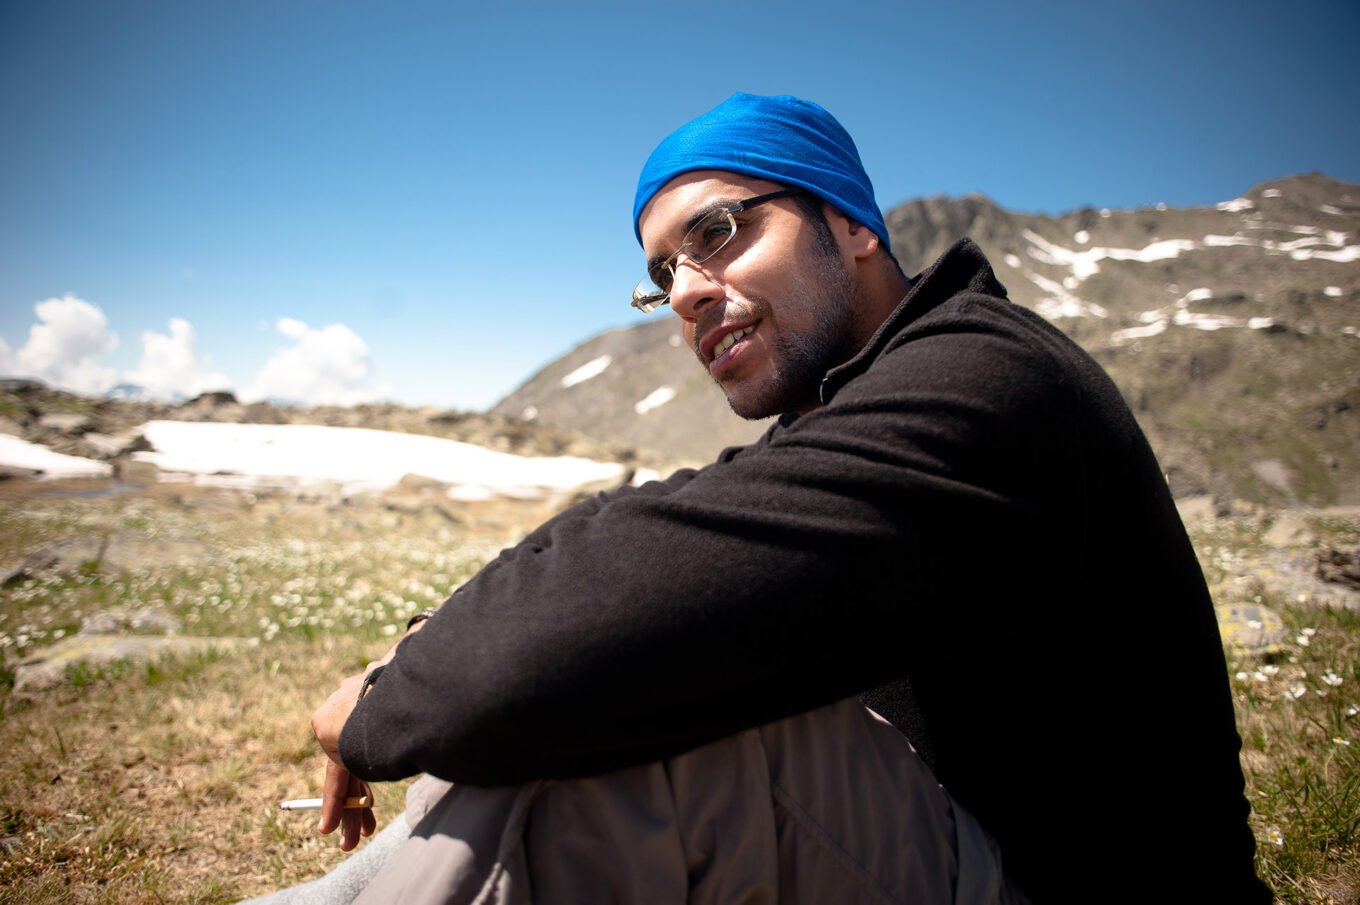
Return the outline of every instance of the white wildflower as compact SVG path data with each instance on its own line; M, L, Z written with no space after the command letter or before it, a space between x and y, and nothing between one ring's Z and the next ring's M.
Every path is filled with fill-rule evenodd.
M398 630L396 624L388 624L383 626L382 633L385 636L392 636L396 634Z
M1307 687L1301 684L1297 684L1288 690L1286 694L1294 699L1301 699L1307 692Z
M1316 628L1310 627L1306 627L1301 629L1301 633L1306 636L1313 637L1317 632Z
M1283 836L1278 827L1272 826L1266 830L1266 841L1278 847L1283 847Z
M1339 736L1337 736L1332 739L1334 743L1344 746L1348 747L1352 744L1349 740Z
M1263 666L1261 671L1267 676L1275 676L1280 672L1279 667L1273 664L1268 664Z
M1309 646L1311 639L1309 635L1305 634L1300 634L1295 639L1298 645L1305 647Z
M1240 671L1235 674L1235 679L1238 681L1246 681L1248 678L1248 672Z
M1341 676L1330 670L1322 675L1322 681L1326 684L1333 687L1340 686L1344 681Z

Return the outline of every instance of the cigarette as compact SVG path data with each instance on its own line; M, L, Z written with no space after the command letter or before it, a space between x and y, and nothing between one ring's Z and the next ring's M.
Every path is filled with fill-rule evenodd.
M323 798L308 798L306 799L295 799L282 801L279 806L283 810L300 810L321 809ZM350 797L344 800L344 809L360 809L370 807L372 803L368 795L359 797Z

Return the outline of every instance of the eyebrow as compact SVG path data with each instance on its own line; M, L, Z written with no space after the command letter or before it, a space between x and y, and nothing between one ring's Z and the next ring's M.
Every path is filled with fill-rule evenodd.
M715 198L710 200L691 214L684 222L682 236L686 235L701 221L712 214L740 203L742 199L734 198ZM664 255L654 255L647 258L646 267L648 273L671 257L675 252Z

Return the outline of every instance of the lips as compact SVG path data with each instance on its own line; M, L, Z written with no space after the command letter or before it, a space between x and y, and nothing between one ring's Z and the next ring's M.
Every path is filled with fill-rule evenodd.
M753 327L744 327L726 334L717 344L713 350L713 358L715 359L721 356L738 340L742 337L753 331Z
M712 330L704 337L700 347L700 356L703 361L709 364L710 368L726 355L742 338L755 331L756 324L747 324L734 327L719 327Z

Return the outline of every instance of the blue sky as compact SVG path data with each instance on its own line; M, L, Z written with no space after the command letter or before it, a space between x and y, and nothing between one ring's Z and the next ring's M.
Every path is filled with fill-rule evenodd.
M826 105L855 137L884 209L918 196L979 191L1016 210L1059 212L1082 206L1203 205L1232 198L1259 181L1311 170L1360 182L1360 134L1354 54L1360 7L1351 0L1256 3L909 2L688 4L507 2L470 10L458 3L248 1L0 2L0 369L89 390L130 377L165 392L225 383L236 391L319 401L386 397L411 404L485 408L548 360L597 332L636 320L625 301L642 263L629 222L636 171L661 136L736 91L797 94Z

